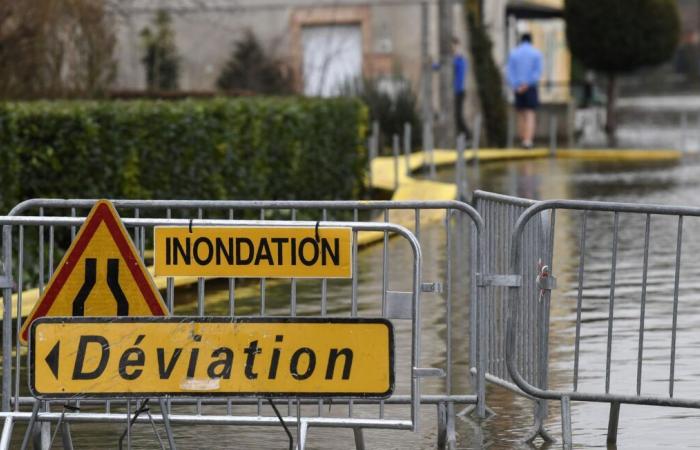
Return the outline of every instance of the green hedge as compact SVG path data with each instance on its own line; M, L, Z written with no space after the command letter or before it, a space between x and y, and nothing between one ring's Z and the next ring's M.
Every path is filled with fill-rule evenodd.
M44 102L7 103L0 106L0 203L5 211L21 200L37 197L92 197L166 199L349 199L361 196L366 158L363 145L367 123L367 109L359 101L351 99L246 98L178 101Z

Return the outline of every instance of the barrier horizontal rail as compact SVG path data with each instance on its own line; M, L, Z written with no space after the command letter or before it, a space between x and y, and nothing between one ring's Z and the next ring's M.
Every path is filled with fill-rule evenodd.
M572 287L576 300L573 339L573 362L571 389L555 389L535 385L517 364L519 350L516 341L520 331L515 319L522 309L528 295L520 286L509 287L506 358L509 373L514 383L528 395L541 399L560 401L562 406L562 430L564 448L571 448L572 442L570 401L609 403L608 443L616 443L620 404L626 404L694 408L700 408L700 397L679 395L674 390L678 356L677 343L684 229L688 230L690 221L683 218L700 218L700 208L575 200L551 200L539 202L529 207L518 219L513 231L509 265L511 273L516 273L521 266L526 239L525 230L531 220L544 212L566 214L579 237L567 240L578 247L578 264L575 268L577 283ZM605 319L607 332L602 334L605 344L605 369L597 372L601 389L580 387L580 356L583 344L582 331L587 270L586 259L595 256L596 286L600 290L604 284L600 255L604 248L609 249L609 277L607 283L607 311ZM664 364L668 373L666 394L642 392L642 376L645 359L645 334L653 331L645 322L646 306L649 301L648 284L651 275L659 276L660 271L668 278L669 293L663 309L670 314L668 331L671 335L668 362ZM614 387L611 382L611 374L617 363L612 357L613 339L631 338L638 349L634 363L636 382ZM613 333L616 321L635 318L615 316L615 301L617 297L635 307L639 313L638 326L622 337ZM618 272L640 270L640 278L627 276L624 281L627 290L624 296L616 292ZM664 251L655 255L650 255L651 244L656 240ZM658 258L662 268L650 267L650 256ZM639 289L639 298L630 294L630 285ZM587 384L591 383L591 369L588 369ZM625 241L619 236L623 228L626 232ZM595 237L588 236L594 229ZM624 392L635 388L632 393ZM632 369L632 363L625 366Z

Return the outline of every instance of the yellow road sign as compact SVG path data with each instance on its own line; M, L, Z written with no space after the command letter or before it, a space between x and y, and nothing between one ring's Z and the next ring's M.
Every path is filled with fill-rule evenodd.
M348 228L276 227L167 227L154 227L155 275L162 276L252 277L339 278L352 278L352 230Z
M34 319L45 316L162 316L168 313L160 294L147 270L138 256L132 242L115 209L108 200L100 200L95 204L57 268L42 295L24 323L19 336L23 343L27 342L28 328Z
M182 396L240 395L264 397L277 396L303 396L318 397L342 396L386 398L392 393L394 381L393 354L393 326L386 319L282 318L127 317L123 318L71 317L47 317L35 321L31 328L29 359L29 381L31 394L38 398L82 397L136 397L167 395Z

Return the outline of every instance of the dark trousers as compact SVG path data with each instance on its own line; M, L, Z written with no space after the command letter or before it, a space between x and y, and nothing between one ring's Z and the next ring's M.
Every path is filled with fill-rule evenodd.
M454 113L455 123L457 134L464 134L466 139L470 137L470 133L465 121L463 114L463 107L465 99L465 92L463 91L461 92L456 92L455 95Z

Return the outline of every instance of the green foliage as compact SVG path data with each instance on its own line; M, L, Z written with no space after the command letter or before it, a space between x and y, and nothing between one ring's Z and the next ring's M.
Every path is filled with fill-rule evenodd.
M292 92L293 88L292 79L285 70L284 64L274 59L264 51L256 37L251 31L247 31L241 40L235 42L232 52L217 81L217 86L223 90L235 90L272 95L287 94Z
M481 8L479 0L467 0L467 16L471 51L476 82L483 115L486 144L499 147L505 147L507 138L507 113L501 74L493 58L492 42L484 25L479 12Z
M422 128L416 95L413 90L410 81L400 75L394 75L390 77L358 80L345 84L341 90L341 95L360 98L369 108L370 121L378 121L381 132L380 150L392 145L393 134L397 134L403 140L404 123L411 123L411 132L412 148L420 147L422 132Z
M566 34L572 54L589 68L608 73L612 72L616 73L632 71L641 67L657 65L670 59L679 41L680 23L676 0L566 0L564 11L567 24Z
M0 99L22 99L80 97L96 97L104 95L113 80L116 67L113 52L116 40L114 34L114 18L110 15L107 0L24 0L20 1L0 1L0 61L4 62L0 75Z
M361 196L366 158L364 146L367 124L367 110L359 101L348 99L244 98L201 101L30 102L0 105L0 172L3 182L0 188L0 206L6 211L21 200L37 197L194 199L352 199Z
M156 31L152 31L148 26L141 31L141 36L144 48L144 54L142 60L146 73L147 86L149 90L174 90L178 88L179 69L180 69L171 17L167 11L159 10L152 24Z

